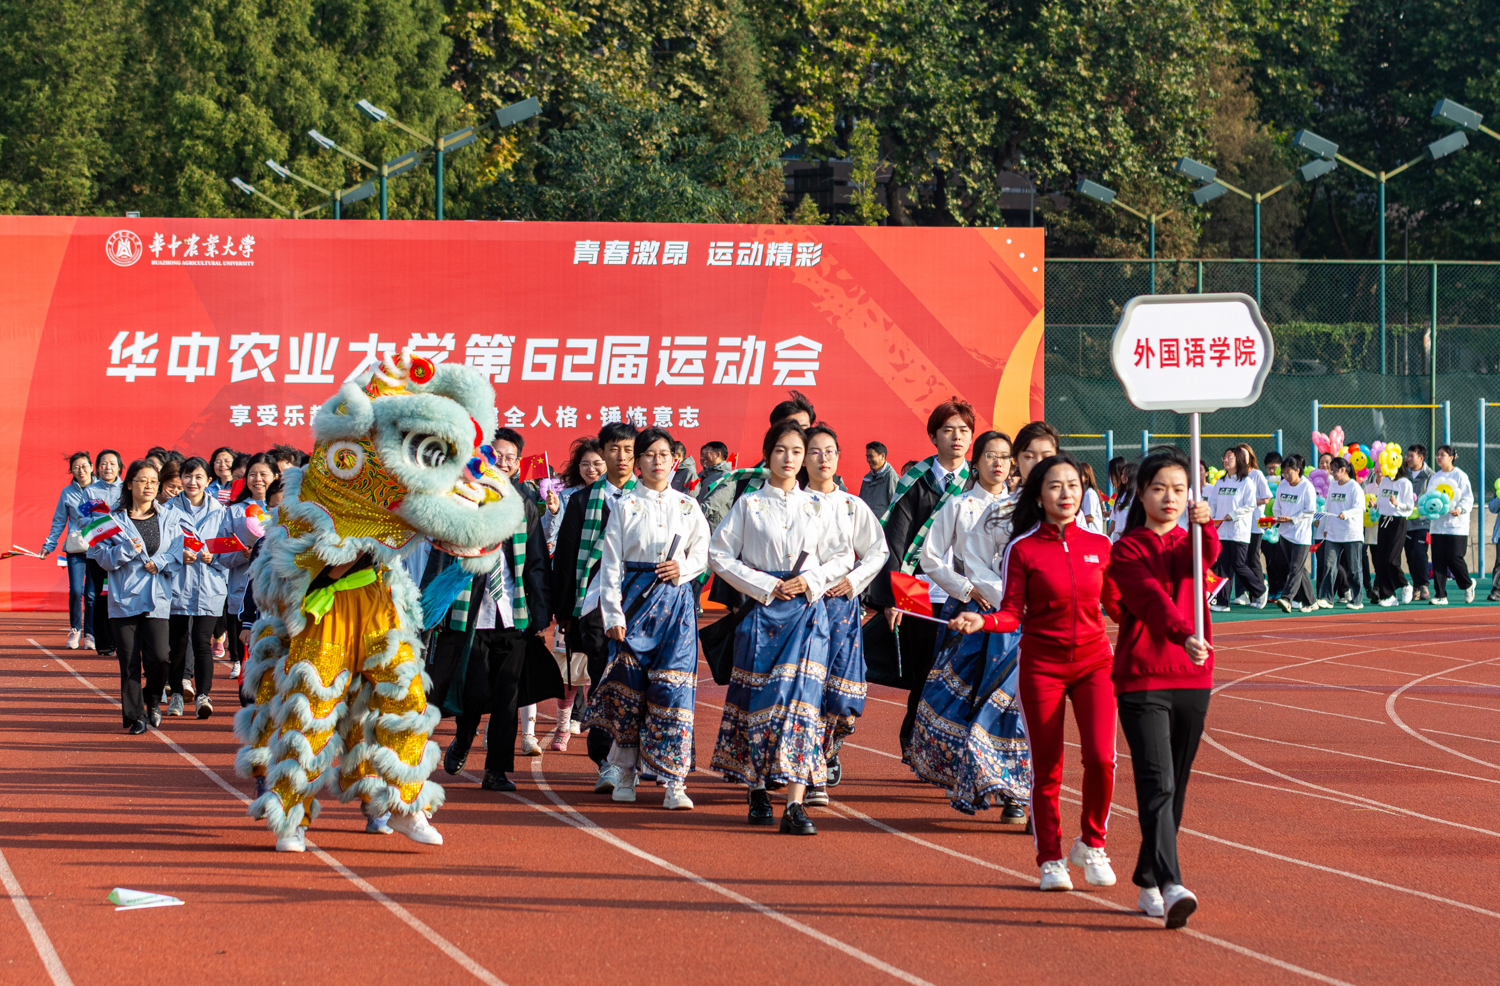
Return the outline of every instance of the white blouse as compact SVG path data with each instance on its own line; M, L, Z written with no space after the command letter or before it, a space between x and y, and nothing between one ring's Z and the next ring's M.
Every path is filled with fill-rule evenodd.
M1012 498L1008 491L993 495L977 485L961 495L949 500L936 514L920 553L921 570L948 595L968 602L976 586L992 608L999 607L998 580L990 584L975 581L974 571L983 571L990 541L982 538L970 545L969 540L974 529L980 525L992 504ZM971 549L979 554L978 559L970 559Z
M968 580L982 591L986 598L998 608L1004 593L1002 573L1004 553L1013 533L1012 517L1020 495L1018 491L1004 494L994 499L987 507L976 523L967 529L960 549L964 560Z
M737 589L768 605L780 580L767 572L791 572L802 552L808 553L800 574L808 581L807 600L812 603L852 570L856 561L849 545L835 547L824 531L828 521L819 502L801 488L785 491L769 485L738 498L713 534L709 550L710 568Z
M842 549L851 549L858 563L847 575L855 597L861 594L882 571L889 552L883 528L870 508L858 497L843 490L838 489L826 494L808 491L810 496L823 504L822 511L826 519L825 535L826 541L825 549L830 557Z
M623 604L623 589L626 562L665 562L674 537L681 538L672 557L679 561L679 574L673 585L681 585L696 578L706 570L710 535L706 519L696 500L671 488L658 492L638 485L614 503L603 533L600 567L601 611L605 628L626 626Z

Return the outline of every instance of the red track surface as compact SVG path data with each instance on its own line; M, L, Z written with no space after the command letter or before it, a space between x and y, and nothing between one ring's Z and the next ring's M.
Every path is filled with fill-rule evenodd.
M0 906L0 983L508 983L966 983L1000 981L1091 983L1497 983L1500 892L1500 610L1455 608L1428 616L1366 614L1225 625L1218 634L1219 687L1188 800L1181 849L1186 880L1202 901L1187 933L1168 933L1136 914L1130 876L1139 842L1128 753L1122 737L1111 841L1118 886L1063 895L1037 892L1031 839L989 817L969 819L951 810L937 789L915 782L894 754L903 694L878 687L844 757L845 779L830 810L813 810L821 834L799 839L744 825L744 792L703 773L690 785L695 811L664 813L651 786L632 807L590 793L594 771L579 740L522 768L514 797L479 791L475 776L445 778L450 800L434 819L448 843L437 849L364 833L356 807L330 804L311 833L322 853L275 855L265 826L244 816L246 784L233 776L228 709L209 721L166 719L162 732L129 738L108 700L119 692L115 659L61 649L65 624L58 616L0 616L0 849L24 900ZM183 907L117 912L103 899L114 885L183 897ZM699 760L710 757L723 689L700 687ZM1064 785L1076 793L1078 772L1071 764Z

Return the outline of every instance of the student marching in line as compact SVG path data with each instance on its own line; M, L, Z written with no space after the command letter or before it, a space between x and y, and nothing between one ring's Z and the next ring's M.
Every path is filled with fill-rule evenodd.
M1123 538L1112 548L1105 604L1119 627L1112 672L1121 726L1130 747L1142 842L1132 881L1140 888L1137 906L1149 916L1164 917L1166 928L1181 928L1197 906L1197 897L1183 886L1176 837L1182 821L1187 782L1203 729L1213 684L1211 627L1205 615L1204 636L1196 636L1194 610L1195 585L1191 536L1178 524L1187 507L1189 459L1177 449L1159 449L1144 458L1138 476L1138 494ZM1220 540L1208 504L1199 501L1187 511L1190 521L1202 527L1202 563L1210 566L1219 554Z
M1306 460L1295 452L1281 461L1281 479L1276 491L1275 519L1278 525L1285 577L1276 603L1285 613L1317 608L1316 601L1307 567L1312 537L1313 520L1317 513L1315 488L1302 475Z
M672 488L674 452L670 433L650 427L635 436L634 460L640 469L639 483L615 504L603 534L600 564L602 619L608 641L609 662L584 714L585 727L603 729L612 739L607 761L620 772L611 792L614 802L635 802L638 766L648 769L665 783L664 809L691 809L694 805L685 792L687 776L694 767L694 717L698 664L698 645L694 581L707 567L710 531L695 498Z
M250 629L241 620L246 589L250 580L249 564L254 546L248 542L244 551L223 553L218 562L230 570L226 614L231 678L239 678L246 648L241 631ZM268 453L257 453L249 458L244 475L245 484L228 506L229 521L237 535L247 530L246 523L247 512L252 505L266 511L268 490L280 477L274 458ZM247 699L242 693L241 702Z
M1273 599L1278 596L1287 577L1284 547L1279 540L1268 542L1262 539L1260 543L1260 549L1267 585ZM1264 456L1265 470L1266 477L1274 477L1280 482L1281 465L1283 460L1280 453L1270 449ZM1274 496L1269 478L1264 483L1265 502L1271 502ZM1275 512L1274 506L1271 512Z
M227 604L229 571L207 547L206 541L233 533L229 512L209 491L208 464L195 456L184 461L179 471L184 490L167 503L186 517L192 542L184 545L183 566L174 573L169 635L169 663L168 682L173 694L167 715L180 716L184 713L185 675L189 645L193 655L193 673L185 677L192 685L197 719L208 719L213 713L211 694L214 674L213 632Z
M1018 801L1028 799L1031 785L1028 749L1016 701L1019 635L991 633L971 635L946 631L939 636L934 666L923 689L908 756L913 770L920 778L946 789L952 807L969 815L989 807L992 796L1001 799L1001 823L1022 824L1026 814ZM922 568L950 596L941 613L950 621L960 612L983 615L995 611L1004 594L999 561L1009 540L1017 495L1010 492L1006 481L1011 467L1011 442L1006 434L989 430L975 442L972 466L976 486L948 503L935 515L931 534L922 548Z
M1107 519L1103 510L1102 499L1099 494L1092 466L1086 462L1082 462L1079 467L1083 490L1082 503L1079 515L1079 523L1086 529L1105 536Z
M559 535L568 502L575 493L586 491L606 473L606 467L601 447L595 435L576 438L571 447L569 463L561 475L563 489L559 492L549 492L545 499L546 512L542 517L542 524L548 540L548 549L554 559L558 557L557 550ZM589 684L588 655L584 651L571 651L560 624L554 632L552 651L558 661L565 688L564 697L557 702L557 720L547 748L559 752L565 752L571 736L581 734L582 711L585 706Z
M1408 517L1415 508L1415 499L1411 481L1404 476L1388 477L1382 472L1377 480L1376 493L1376 508L1380 519L1374 560L1376 573L1373 587L1377 603L1384 608L1411 602L1413 590L1401 568L1403 550L1406 546Z
M827 783L809 788L804 804L811 807L828 805L827 787L837 785L842 777L838 754L845 739L855 731L855 720L863 714L868 690L861 627L861 595L882 571L888 552L882 525L864 500L838 487L836 479L841 454L836 433L824 423L807 430L809 446L806 458L807 491L821 506L827 541L819 553L830 557L842 550L852 550L857 563L852 570L828 589L823 598L830 622L829 665L823 694L822 717L824 754L827 762Z
M1269 483L1260 466L1253 448L1247 443L1240 443L1235 447L1244 452L1249 465L1248 480L1256 486L1255 502L1258 516L1271 497ZM1266 570L1263 559L1263 533L1257 524L1252 525L1250 539L1246 553L1246 560L1258 583L1265 585L1269 594L1272 582L1265 576ZM1248 605L1251 601L1248 585L1238 585L1225 591L1234 593L1233 603Z
M1335 600L1337 575L1341 566L1348 572L1349 598L1345 605L1347 609L1362 610L1364 531L1365 500L1363 490L1350 474L1350 463L1339 455L1331 459L1330 480L1324 514L1325 518L1322 545L1318 556L1319 576L1319 608L1332 608Z
M739 498L712 536L709 561L714 572L748 598L750 608L735 628L732 671L711 768L749 787L749 824L770 825L775 820L767 788L785 787L787 802L781 821L781 833L803 835L817 834L802 805L806 790L827 783L821 711L829 659L830 620L822 596L854 567L853 551L844 546L830 555L821 503L796 485L806 452L806 433L795 421L785 420L769 428L762 445L768 475L764 486Z
M1446 578L1450 573L1464 594L1464 601L1471 604L1475 597L1476 585L1468 571L1465 558L1471 515L1475 500L1471 483L1466 474L1455 467L1455 450L1448 444L1437 448L1434 454L1438 469L1427 481L1427 490L1437 490L1445 486L1452 490L1449 512L1430 520L1431 554L1434 588L1430 599L1431 605L1447 605Z
M1213 570L1226 580L1216 598L1224 602L1211 601L1210 608L1218 612L1229 612L1230 589L1236 580L1253 597L1248 604L1257 609L1264 609L1268 594L1264 583L1249 561L1251 535L1257 528L1256 517L1259 488L1252 476L1248 457L1242 446L1233 446L1224 451L1222 459L1225 476L1210 487L1206 499L1213 518L1217 519L1216 532L1223 549Z
M94 498L88 490L94 481L93 464L87 452L78 451L69 458L69 468L72 479L59 495L48 535L39 553L44 558L54 551L66 528L68 536L64 545L68 577L70 628L66 643L67 649L94 649L93 622L93 607L96 594L88 580L88 546L79 533L90 520L89 504Z
M1430 520L1418 513L1408 518L1404 546L1406 566L1416 601L1430 599L1428 572L1430 563L1428 540L1430 532ZM1418 501L1431 486L1434 470L1426 463L1427 449L1422 443L1413 443L1405 450L1400 474L1410 482L1413 502Z
M1117 541L1122 536L1130 504L1134 494L1134 488L1137 466L1136 462L1128 462L1120 456L1110 461L1109 472L1112 489L1112 504L1110 509L1108 534L1112 541Z
M1030 801L1042 891L1070 891L1069 862L1081 867L1090 886L1112 886L1116 880L1105 849L1108 819L1114 784L1116 700L1110 677L1113 656L1100 609L1111 546L1109 539L1080 528L1075 522L1082 497L1076 462L1064 452L1037 462L1023 485L1012 520L1016 535L1007 546L1001 573L1005 592L998 613L959 613L948 626L965 633L1021 631L1019 692L1034 774ZM1060 793L1064 758L1064 717L1067 700L1071 698L1080 736L1083 771L1081 834L1065 855L1061 843Z
M106 595L107 573L92 559L87 557L88 587L93 597L93 623L84 629L93 636L93 645L99 656L112 656L115 651ZM123 460L116 450L106 448L97 453L94 460L94 481L87 489L89 496L111 508L121 499Z

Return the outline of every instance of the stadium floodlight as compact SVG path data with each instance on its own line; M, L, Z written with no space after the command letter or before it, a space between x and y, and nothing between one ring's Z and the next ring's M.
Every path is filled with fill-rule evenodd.
M385 120L388 115L387 111L378 108L365 99L360 99L355 104L358 109L367 117L376 122L381 122Z
M333 141L326 137L316 130L309 130L306 135L326 150L339 150L338 145Z
M291 172L273 159L268 158L264 162L269 169L282 178L290 180L293 176Z
M386 177L395 177L405 173L418 165L427 153L419 149L402 155L385 163Z
M242 192L247 195L254 195L255 189L250 185L241 180L239 177L233 177L230 182Z
M1293 137L1292 146L1312 156L1326 160L1335 160L1338 156L1339 145L1308 130L1299 130Z
M1297 177L1304 182L1311 182L1337 169L1338 165L1336 161L1317 158L1303 165L1297 169Z
M445 153L460 149L474 143L477 139L477 130L473 127L466 127L440 137L439 143Z
M1477 132L1483 129L1482 123L1483 115L1451 100L1445 98L1438 101L1432 113L1432 118L1444 120L1470 132Z
M1174 170L1195 180L1205 183L1212 183L1216 180L1217 174L1216 170L1193 159L1184 156L1179 158Z
M342 219L342 193L321 186L297 174L275 160L268 158L264 162L271 171L284 179L295 181L325 196L324 200L315 206L297 213L298 218L317 212L331 203L334 207L334 219Z
M261 192L238 177L234 177L229 180L232 185L244 194L262 199L286 215L293 216L293 212L285 206Z
M1106 205L1114 204L1116 194L1114 190L1085 178L1079 184L1078 191L1085 196Z
M1426 152L1428 158L1434 162L1459 151L1468 146L1468 139L1465 131L1459 130L1451 133L1447 136L1427 145Z
M1148 257L1154 262L1156 255L1156 228L1158 221L1173 213L1175 209L1160 213L1145 213L1117 200L1115 190L1091 180L1083 179L1078 186L1079 193L1104 205L1116 206L1148 222ZM1150 290L1153 295L1156 290L1156 263L1150 264Z
M1202 206L1213 200L1226 194L1229 190L1226 186L1215 181L1198 189L1192 193L1191 198L1195 205Z
M340 202L344 205L349 205L370 197L376 193L376 187L374 183L368 181L360 185L340 194Z
M541 113L541 106L535 96L495 110L490 124L499 130L523 121Z

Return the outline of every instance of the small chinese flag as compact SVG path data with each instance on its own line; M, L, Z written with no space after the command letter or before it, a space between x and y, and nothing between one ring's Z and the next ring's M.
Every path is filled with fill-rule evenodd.
M236 535L231 534L227 536L208 539L206 545L209 552L215 554L247 550L245 546Z
M1227 580L1210 570L1205 571L1205 592L1206 598L1211 599L1215 596Z
M737 460L737 452L732 452L728 455L727 460L730 470L738 469Z
M892 589L897 609L924 615L932 613L933 609L930 599L928 584L913 576L898 572L892 572L890 576Z
M196 534L187 524L182 524L182 531L184 542L184 549L191 551L198 552L203 550L203 542L198 538Z
M547 454L543 452L536 455L521 459L520 466L519 479L522 481L541 480L551 477Z
M687 492L695 492L701 483L701 477L695 477L687 482Z
M1257 519L1257 526L1264 531L1278 525L1274 517L1262 516Z

